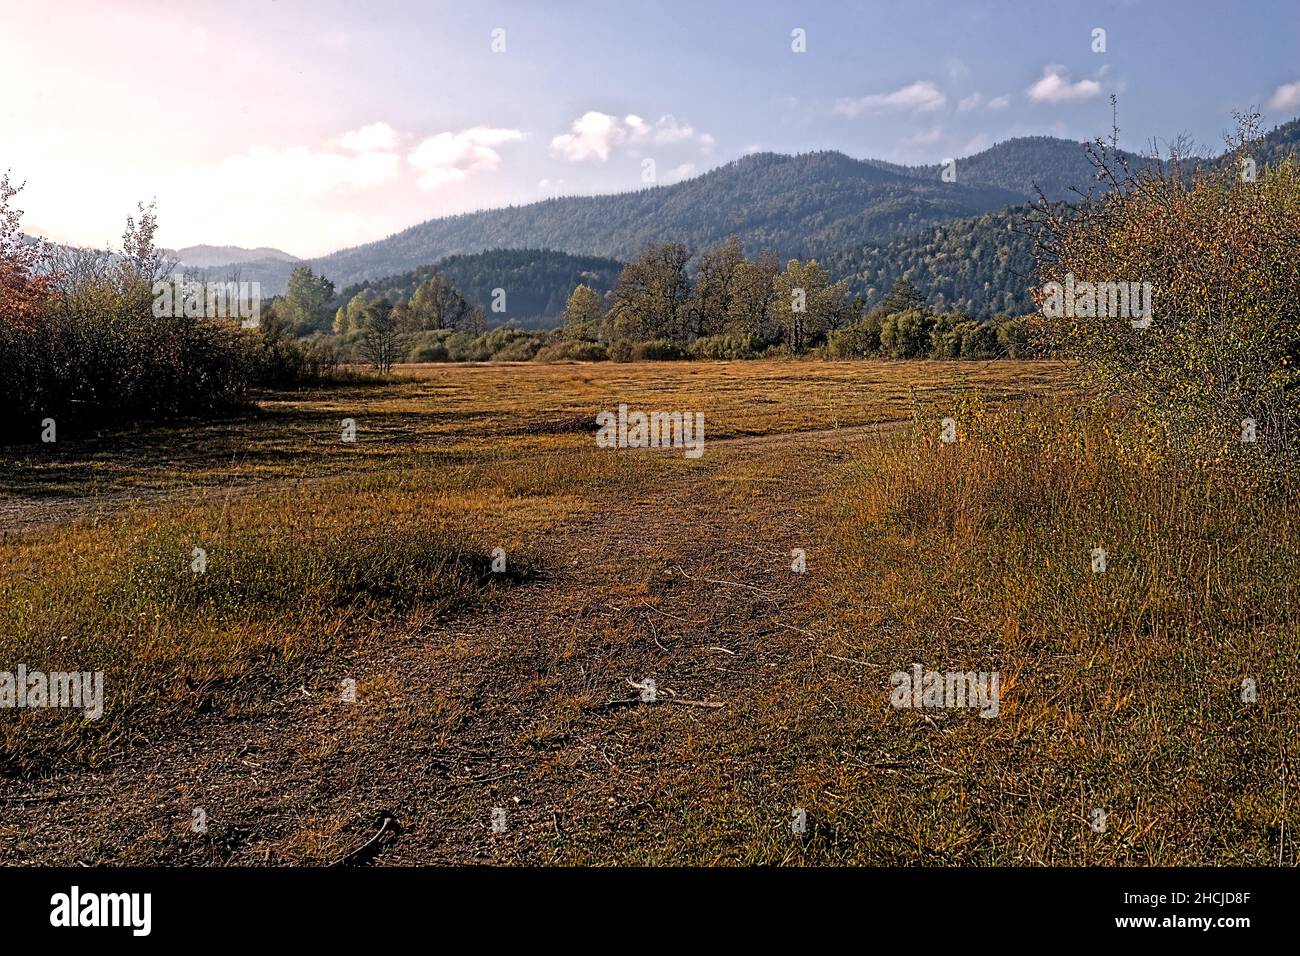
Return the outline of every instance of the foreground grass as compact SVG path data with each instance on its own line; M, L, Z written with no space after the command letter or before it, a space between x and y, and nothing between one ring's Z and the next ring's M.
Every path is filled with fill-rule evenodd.
M942 443L938 416L863 450L835 483L821 515L821 547L809 563L819 588L811 626L816 658L751 705L756 734L748 744L778 771L768 778L724 785L725 800L682 801L697 845L739 859L794 862L1048 864L1297 864L1294 758L1300 747L1300 698L1295 683L1300 644L1300 535L1293 478L1272 474L1259 462L1221 471L1133 450L1136 433L1117 418L1061 401L988 411L974 404L957 411L959 441ZM897 710L889 703L890 675L916 664L939 671L998 671L1001 675L1001 713L987 720L972 710ZM809 833L799 842L754 805L807 807ZM773 754L759 740L780 731L783 752ZM1092 571L1093 548L1108 552L1105 573Z
M481 608L500 587L543 571L544 559L524 543L544 527L582 507L582 494L617 479L617 460L592 456L567 462L563 472L546 466L503 474L491 467L426 467L274 486L255 492L234 490L193 503L144 508L107 520L93 519L44 527L0 546L0 657L5 669L103 671L106 715L94 720L69 710L10 710L0 721L0 773L29 776L72 765L98 766L133 736L173 730L190 716L214 712L231 717L295 681L320 685L322 670L348 648ZM505 572L493 571L492 552L499 547L506 555ZM202 572L194 569L201 548Z
M134 450L136 474L184 488L186 469L207 461L223 489L96 518L32 525L0 544L0 663L105 670L112 705L99 723L47 712L0 718L0 757L7 772L30 778L69 765L110 767L121 748L178 734L198 714L241 720L279 693L338 694L339 661L360 646L377 650L356 715L288 743L296 788L268 825L256 799L228 785L226 815L240 820L210 859L247 860L249 832L294 862L327 862L366 837L368 808L393 809L410 828L411 859L537 863L1294 864L1297 634L1295 481L1252 462L1196 467L1136 439L1130 422L1065 401L996 401L1043 390L1060 371L1036 366L951 393L958 370L932 362L876 368L866 363L738 363L734 366L584 367L531 370L506 391L509 368L434 369L414 381L315 396L275 412L282 432L252 435L248 462L230 468L196 431L178 460ZM763 437L711 446L700 461L593 449L589 416L620 401L647 408L705 410L710 436ZM890 675L917 662L927 669L1000 672L1000 714L891 707ZM647 673L683 697L721 700L723 709L604 707ZM132 860L196 852L189 836L140 836ZM913 424L780 443L768 437L911 418ZM338 767L380 766L388 776L313 790ZM358 445L341 446L333 429L346 410L358 421ZM489 812L510 800L511 833L490 834ZM186 776L170 798L183 822L194 800ZM507 550L511 575L494 576L486 564L492 547ZM391 656L421 669L413 686L385 668ZM939 442L940 416L957 419L957 442ZM122 859L112 840L77 859ZM789 571L792 547L807 548L807 573ZM189 570L193 546L209 552L204 576ZM793 809L807 811L807 833L791 832ZM1108 552L1105 574L1090 568L1096 547ZM153 801L153 782L123 781ZM864 386L850 375L893 377Z

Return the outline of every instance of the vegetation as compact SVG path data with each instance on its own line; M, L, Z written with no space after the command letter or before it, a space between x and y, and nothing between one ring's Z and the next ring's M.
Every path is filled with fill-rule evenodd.
M544 327L556 324L574 287L582 283L602 295L611 289L623 264L615 260L594 256L579 256L547 249L506 249L449 256L399 275L365 281L345 288L340 296L346 303L359 294L371 299L385 297L396 303L412 300L420 286L438 277L460 291L468 302L484 311L487 325L507 323L525 327ZM493 311L494 292L498 289L506 291L501 311Z
M1150 326L1144 328L1097 295L1097 307L1081 301L1078 309L1045 309L1037 324L1050 347L1075 360L1091 385L1135 408L1161 442L1195 449L1198 456L1243 455L1257 461L1262 454L1295 453L1300 435L1300 261L1294 253L1300 241L1300 169L1291 157L1261 168L1253 179L1242 175L1242 162L1256 150L1255 117L1246 116L1230 161L1183 170L1176 157L1168 170L1130 168L1106 143L1098 143L1095 162L1110 188L1101 198L1065 216L1049 206L1040 211L1046 237L1040 252L1040 273L1045 281L1150 285Z
M213 316L158 299L154 283L168 281L171 269L153 241L158 224L152 207L140 206L139 219L128 217L120 254L46 247L28 242L19 230L21 212L11 206L19 188L0 177L0 352L5 355L6 373L0 381L0 440L57 442L60 430L104 423L223 414L247 404L254 388L293 385L316 379L333 367L335 358L326 346L297 344L289 333L300 321L291 301L266 311L258 328L242 329L239 317Z

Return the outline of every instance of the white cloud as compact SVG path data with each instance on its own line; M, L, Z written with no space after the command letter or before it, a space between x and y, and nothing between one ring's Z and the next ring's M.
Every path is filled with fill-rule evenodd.
M334 141L334 144L349 150L359 152L368 152L394 149L397 144L397 135L394 129L386 123L377 122L346 133Z
M244 154L233 156L197 172L198 188L218 190L232 194L243 195L252 192L295 192L317 195L337 190L359 190L379 185L396 178L399 166L398 155L389 152L375 151L350 155L318 151L301 145L280 150L256 146Z
M1064 67L1051 65L1044 68L1043 76L1026 90L1029 99L1035 102L1061 103L1086 100L1098 95L1101 91L1101 85L1094 80L1087 79L1074 82Z
M916 145L932 145L940 141L942 137L942 127L936 126L931 129L919 132L915 134L910 138L909 142Z
M977 108L982 101L982 96L979 92L975 92L961 100L958 104L958 108L959 112L968 112Z
M991 144L990 137L985 132L980 132L966 142L958 153L963 156L969 156L987 149Z
M689 177L694 174L696 167L694 163L687 162L679 165L670 170L660 177L661 183L673 183Z
M1269 109L1278 110L1292 110L1300 107L1300 81L1279 86L1268 103Z
M442 132L424 139L407 157L410 164L420 171L419 185L422 189L429 190L449 183L463 180L473 173L494 170L500 165L501 157L494 147L524 139L520 130L474 127L458 132Z
M918 81L889 93L874 94L854 99L850 98L843 98L837 101L834 108L836 113L854 118L864 112L876 112L889 109L917 112L928 112L940 109L946 104L946 96L931 81Z
M986 110L1001 110L1007 108L1010 103L1010 96L1004 95L989 100L986 106Z
M652 123L632 113L623 118L595 111L588 111L572 123L570 132L554 136L551 142L552 155L574 162L606 161L614 149L621 146L649 143L660 145L696 143L705 154L714 148L714 138L669 114Z

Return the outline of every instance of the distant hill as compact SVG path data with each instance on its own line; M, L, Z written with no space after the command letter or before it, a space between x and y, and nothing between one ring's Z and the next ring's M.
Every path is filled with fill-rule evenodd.
M451 256L401 274L351 285L341 291L334 306L342 305L359 292L388 297L393 301L410 298L422 281L440 274L449 279L466 298L484 308L488 327L509 323L524 327L547 327L558 324L569 296L578 284L585 284L603 294L612 288L623 266L622 262L607 257L579 256L547 249L499 249L479 253ZM492 312L493 292L499 288L505 291L505 312Z
M167 251L183 265L198 268L211 268L234 264L250 263L265 260L296 263L302 260L278 249L267 247L252 249L235 246L196 245Z
M313 267L344 285L410 269L448 255L492 248L545 247L573 253L629 259L653 242L682 241L698 248L738 234L751 249L775 248L784 256L806 256L847 243L885 240L915 232L942 221L996 209L1024 199L1001 188L940 182L891 172L832 151L799 155L754 154L682 183L613 195L558 198L531 204L431 220L379 241L314 260Z
M342 287L404 274L452 256L477 254L486 250L533 249L627 261L653 242L680 241L697 250L733 235L741 236L750 254L773 248L784 258L813 256L840 264L867 288L874 288L902 267L881 257L899 255L916 270L943 268L950 286L941 291L947 302L987 302L974 311L1004 309L994 301L1013 291L994 276L992 262L962 263L960 250L968 241L980 249L1001 235L988 217L1037 198L1036 185L1053 201L1073 201L1099 184L1083 143L1042 136L1013 138L955 162L956 182L942 182L942 165L908 167L876 160L859 160L831 151L794 155L756 153L677 184L612 195L562 198L430 220L378 241L304 262ZM264 294L282 293L296 260L277 250L240 250L249 257L238 265L241 279L262 281ZM1300 121L1294 121L1270 132L1256 150L1258 164L1272 163L1300 144ZM224 278L231 267L217 263L207 267L212 278ZM1007 262L1019 261L1018 240L1008 239ZM476 288L504 287L485 277ZM1129 153L1130 165L1150 161ZM543 305L538 315L551 315L551 305Z
M311 260L308 264L343 286L403 273L448 256L499 248L548 248L575 254L631 259L653 242L682 241L696 249L738 234L750 250L776 249L782 257L825 256L849 247L884 243L926 232L941 223L1003 209L1036 197L1036 182L1052 200L1068 199L1096 182L1083 144L1049 137L1024 137L1009 140L956 162L956 182L943 182L940 165L907 167L876 160L858 160L832 150L791 156L764 152L747 156L697 177L671 185L611 195L560 198L426 221L385 239ZM280 292L287 273L282 264L262 261L245 263L245 278L261 278L265 291Z
M1075 202L1091 188L1095 193L1099 187L1095 169L1088 157L1087 144L1044 136L1013 138L955 162L956 181L999 187L1016 193L1027 200L1036 200L1040 188L1049 201ZM1120 151L1133 169L1154 161L1137 154ZM923 176L939 176L942 166L911 167L915 174Z

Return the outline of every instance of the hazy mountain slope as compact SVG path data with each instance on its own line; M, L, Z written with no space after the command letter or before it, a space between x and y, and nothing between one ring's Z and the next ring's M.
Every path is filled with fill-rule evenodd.
M251 249L235 246L196 245L169 251L170 255L180 261L181 265L197 268L205 268L218 267L231 264L255 262L259 260L270 260L288 262L300 262L299 258L281 250L269 247L262 247Z
M1014 138L956 162L956 183L942 182L940 165L907 167L876 160L856 160L836 151L796 155L753 154L682 183L620 194L563 198L430 220L379 241L340 251L307 263L340 287L404 273L451 255L476 253L491 249L545 249L628 260L653 242L681 241L696 249L738 234L752 253L773 247L783 256L845 257L913 236L928 243L936 225L1001 210L1036 198L1035 184L1053 201L1071 201L1098 184L1083 143L1039 136ZM293 260L263 258L241 263L241 278L262 281L264 294L283 292ZM1300 142L1300 120L1269 132L1254 152L1260 165L1276 161ZM225 277L225 266L213 266L212 277ZM913 250L913 244L900 241L898 251ZM1130 152L1130 164L1148 162Z

